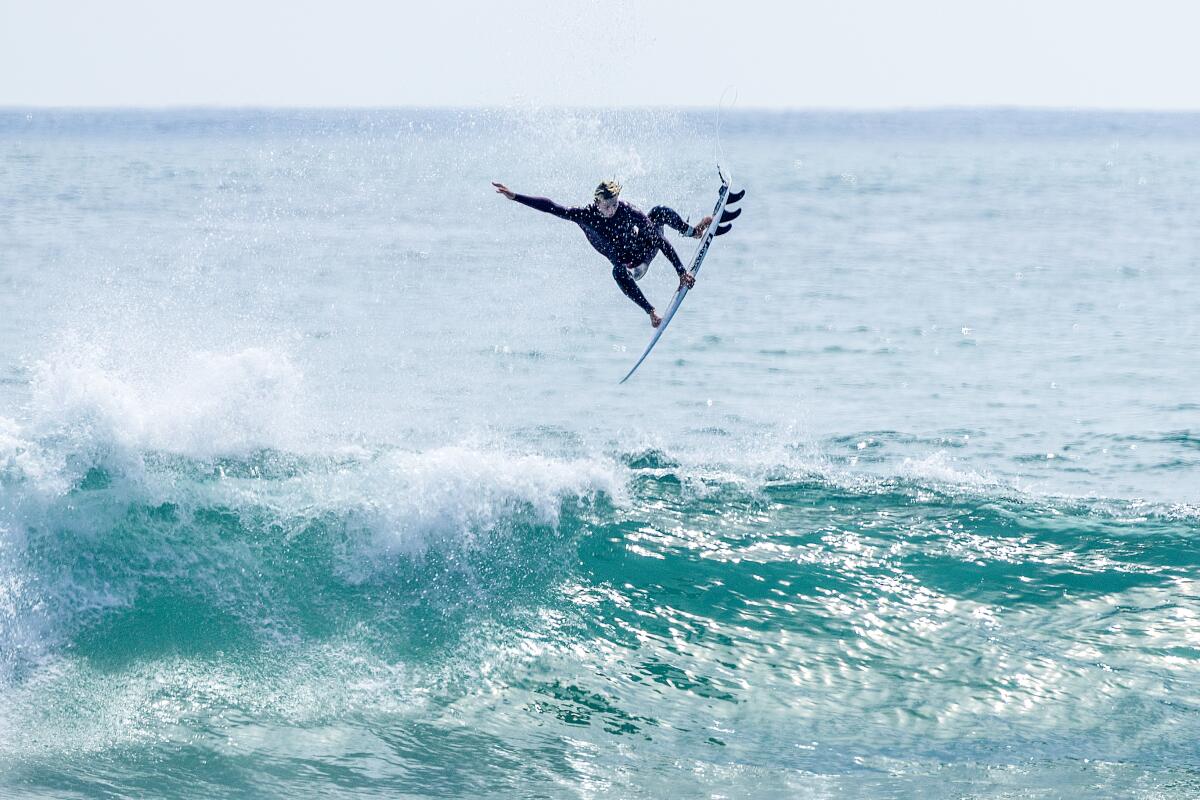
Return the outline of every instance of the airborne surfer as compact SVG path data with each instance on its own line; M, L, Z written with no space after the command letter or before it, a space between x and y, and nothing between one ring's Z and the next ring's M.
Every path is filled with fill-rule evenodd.
M663 226L668 226L688 237L701 238L712 221L712 216L706 216L694 227L687 224L677 212L664 206L655 206L648 215L626 202L617 200L622 187L616 181L606 180L595 189L593 203L582 207L564 207L546 198L522 195L509 190L503 183L492 182L498 192L511 200L575 223L580 226L593 247L611 262L613 278L626 296L650 315L652 327L658 328L662 320L635 282L643 277L659 250L664 253L678 273L681 288L694 286L695 279L683 266L673 247L663 235Z

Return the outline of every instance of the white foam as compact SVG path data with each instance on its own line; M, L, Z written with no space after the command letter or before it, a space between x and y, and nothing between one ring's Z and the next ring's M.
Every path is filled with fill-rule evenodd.
M24 562L24 540L28 529L53 529L69 518L71 526L106 526L104 515L81 517L61 500L92 466L116 467L132 481L130 503L154 494L180 495L170 478L154 491L145 482L143 456L148 451L163 451L195 457L222 455L288 443L296 433L294 397L300 392L301 377L286 356L256 347L229 354L191 353L180 360L177 369L141 375L113 368L99 348L75 346L36 366L26 423L0 416L0 649L13 658L36 659L55 638L56 625L40 597L42 592L71 596L72 613L123 604L130 598L100 586L78 585L65 576L58 585L30 580ZM112 504L113 514L125 513L120 500ZM0 673L13 665L0 657Z
M966 466L943 450L938 450L920 458L905 457L900 467L900 472L904 476L922 483L933 483L973 489L994 485L996 481Z
M202 458L244 452L267 447L285 448L296 440L298 398L302 396L302 377L287 355L262 348L249 348L233 353L190 353L182 356L172 369L160 369L149 374L136 374L107 364L104 352L86 346L37 364L32 384L31 429L37 438L58 438L80 448L134 456L151 449Z
M329 513L362 520L376 535L376 545L386 551L417 552L438 541L468 543L477 536L490 534L521 514L537 524L557 526L563 503L575 499L585 503L603 493L620 502L624 481L619 466L602 458L564 460L461 445L418 452L395 451L329 471L316 471L281 482L229 482L231 490L243 494L239 502L264 503L275 507L283 517L312 516Z
M50 458L44 448L26 438L25 430L15 420L0 417L0 486L31 483L41 485L58 476L58 465Z

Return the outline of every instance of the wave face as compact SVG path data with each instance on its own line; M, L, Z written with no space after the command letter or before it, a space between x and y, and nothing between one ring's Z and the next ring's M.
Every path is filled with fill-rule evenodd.
M68 489L51 491L30 475L6 473L3 564L0 762L13 791L90 794L96 785L179 796L231 793L409 791L435 796L551 794L668 795L682 787L732 793L753 783L770 796L809 790L920 793L954 761L957 780L991 791L997 784L1081 793L1096 783L1136 790L1148 769L1187 788L1186 761L1200 732L1194 665L1200 654L1189 604L1200 599L1199 516L1195 508L1031 497L991 487L914 477L866 478L779 466L754 475L681 464L659 450L574 461L459 446L420 452L393 450L314 456L267 450L213 459L143 452L136 468L76 463ZM680 777L675 759L692 758L695 773Z
M69 114L1 114L0 227L14 258L1 261L0 392L0 795L7 797L1191 797L1200 794L1200 457L1190 308L1199 300L1179 232L1198 213L1187 119L998 113L992 126L972 115L733 115L726 143L753 204L711 255L701 290L629 386L616 386L650 330L612 286L574 230L475 198L497 162L515 164L509 184L568 199L584 162L623 180L634 202L695 208L711 188L683 153L707 152L708 122L684 115L529 112L525 114ZM670 276L651 271L643 284L654 299L667 295ZM412 192L423 197L421 216L400 213Z

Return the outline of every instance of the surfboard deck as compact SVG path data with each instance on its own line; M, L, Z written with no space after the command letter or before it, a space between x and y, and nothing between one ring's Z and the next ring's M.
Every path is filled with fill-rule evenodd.
M744 195L744 191L730 194L731 178L718 167L718 175L722 181L712 215L713 221L698 244L696 251L691 260L688 271L695 277L698 273L714 238L728 232L731 227L731 221L740 214L741 209L727 213L725 208L729 203L739 201ZM688 287L680 286L660 324L640 357L619 383L623 384L634 374L656 345L689 291Z

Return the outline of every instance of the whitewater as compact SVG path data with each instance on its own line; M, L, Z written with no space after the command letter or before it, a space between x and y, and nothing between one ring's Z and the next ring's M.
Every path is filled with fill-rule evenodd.
M1198 115L1003 110L872 113L725 113L719 146L711 112L525 109L463 111L0 111L0 796L20 798L223 797L867 798L1058 797L1188 798L1200 794L1200 284ZM618 386L652 332L576 228L497 197L489 182L581 205L599 180L616 177L635 206L669 205L695 220L711 207L720 155L748 191L735 230L715 242L691 297L639 373ZM640 285L664 309L678 279L661 257Z

